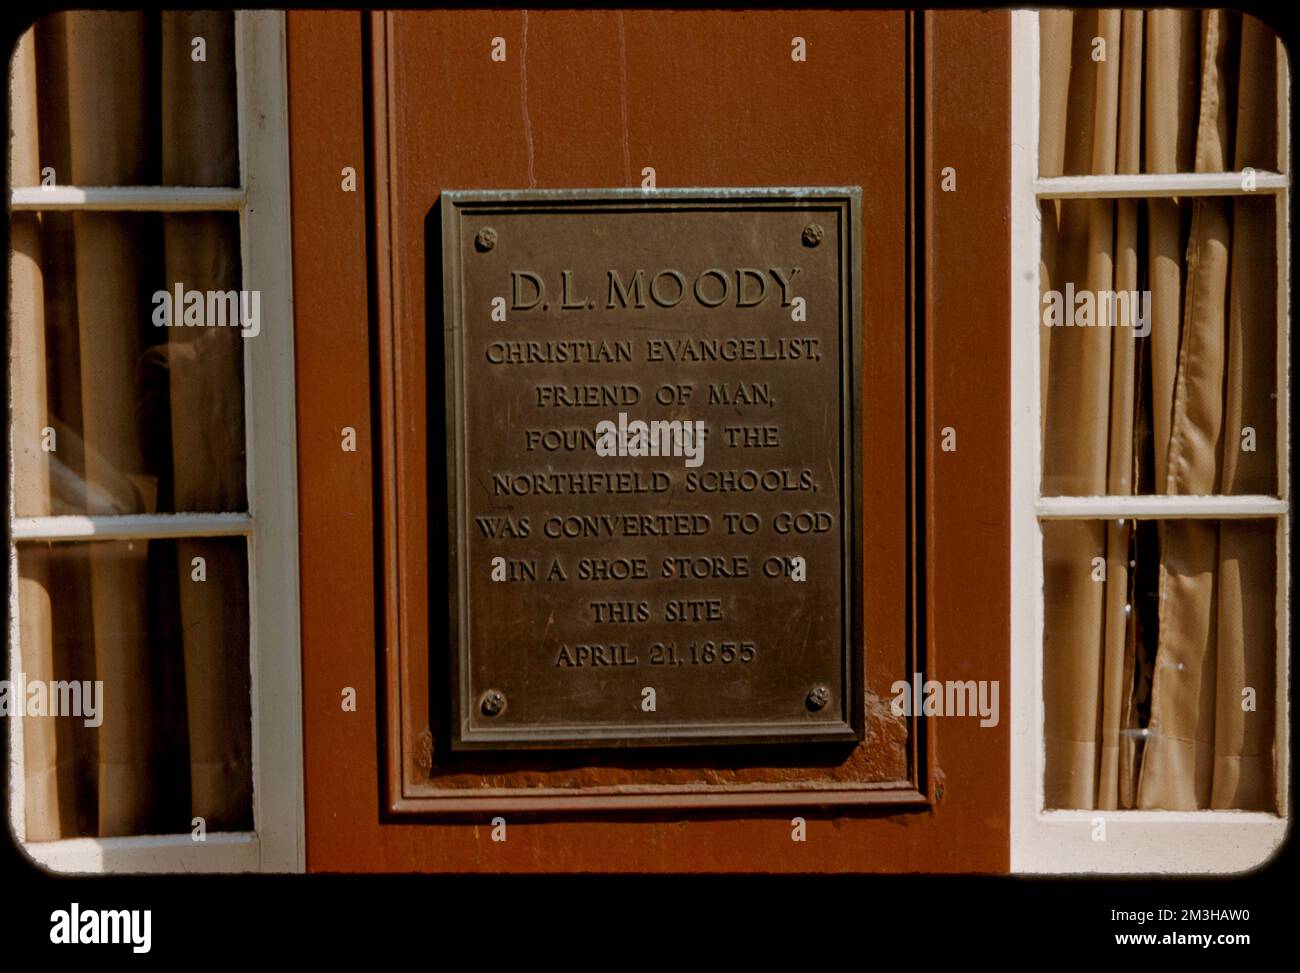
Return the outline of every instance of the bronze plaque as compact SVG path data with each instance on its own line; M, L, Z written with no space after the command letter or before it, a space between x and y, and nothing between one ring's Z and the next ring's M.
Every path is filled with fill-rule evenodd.
M858 445L860 189L846 188L443 192L441 201L449 529L452 744L493 748L845 741L861 738L861 566Z

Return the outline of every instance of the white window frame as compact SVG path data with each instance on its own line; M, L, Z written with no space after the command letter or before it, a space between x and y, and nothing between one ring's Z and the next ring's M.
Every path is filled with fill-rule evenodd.
M1039 107L1039 20L1037 11L1014 11L1012 22L1012 356L1011 641L1012 720L1011 869L1023 873L1217 873L1245 871L1266 862L1282 844L1289 820L1289 589L1288 562L1290 513L1288 471L1290 450L1288 357L1289 305L1289 81L1285 60L1279 61L1279 134L1284 174L1259 172L1255 192L1276 198L1278 347L1277 399L1279 496L1040 497L1039 267L1042 229L1039 205L1045 199L1067 197L1156 197L1243 194L1238 173L1038 177ZM1234 811L1046 810L1044 795L1045 752L1043 680L1044 578L1041 522L1046 519L1111 518L1265 518L1276 520L1277 595L1276 768L1279 813ZM1104 840L1095 840L1098 820L1104 822Z
M261 291L262 333L243 341L248 513L223 514L182 513L117 516L16 518L10 505L10 675L20 672L16 541L242 536L247 539L252 738L253 832L211 832L200 843L190 833L26 842L22 718L11 720L9 770L10 826L21 847L38 864L56 872L302 872L305 861L304 847L296 455L285 28L283 11L248 11L235 14L240 187L17 187L10 192L13 210L181 212L225 210L239 213L243 288Z

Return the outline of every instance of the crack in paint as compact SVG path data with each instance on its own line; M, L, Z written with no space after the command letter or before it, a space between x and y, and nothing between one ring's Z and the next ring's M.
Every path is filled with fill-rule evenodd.
M528 109L527 80L527 66L526 62L527 52L528 12L522 10L522 30L520 59L521 63L521 108L524 134L526 145L528 177L529 188L536 188L537 184L534 172L534 150L530 117Z
M625 181L627 185L632 185L628 121L628 102L627 98L628 86L625 27L623 11L619 10L617 14L620 60L620 80L621 114L623 137L623 158L625 173Z

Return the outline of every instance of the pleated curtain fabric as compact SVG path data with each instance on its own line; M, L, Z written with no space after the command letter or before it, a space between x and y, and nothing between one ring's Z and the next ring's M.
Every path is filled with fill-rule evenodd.
M250 767L251 724L248 719L229 720L232 712L246 713L250 690L249 666L232 665L225 647L247 641L249 626L246 600L230 598L220 585L190 583L193 557L205 556L209 577L242 578L245 553L236 545L211 546L183 538L176 543L181 619L204 619L204 625L183 625L192 812L228 827L245 819L252 802ZM172 328L167 348L173 464L173 502L178 510L246 510L244 468L223 461L240 448L230 437L243 438L242 338L235 328ZM165 185L230 185L239 183L237 107L233 98L234 36L232 16L207 13L168 13L166 21L181 39L203 36L211 50L223 53L209 63L228 73L231 80L212 82L211 72L195 71L189 44L162 42L162 166ZM238 224L210 213L164 218L166 279L203 291L240 288ZM225 439L208 435L213 429L227 432Z
M45 312L39 218L33 213L13 212L11 224L10 287L10 344L12 445L15 491L25 490L30 498L27 514L37 516L50 514L49 463L45 463L38 432L48 426L46 370ZM73 767L71 751L58 749L55 723L46 719L31 719L23 725L23 759L26 802L26 830L29 840L49 840L70 832L75 815L71 807ZM36 70L33 32L28 31L20 40L11 64L11 103L10 174L14 185L36 185L41 180L36 130ZM49 574L44 563L38 562L19 574L18 583L19 631L23 669L28 679L50 682L54 669Z
M1132 317L1114 328L1041 328L1043 493L1048 495L1276 493L1276 283L1273 199L1238 198L1054 200L1043 205L1042 290L1151 291L1150 334L1135 338ZM1100 520L1051 523L1045 618L1046 805L1053 808L1274 809L1274 527L1272 522L1169 520L1158 525L1158 623L1153 637L1136 623L1132 524ZM1222 11L1098 11L1042 11L1040 175L1199 172L1277 169L1277 50L1275 37L1254 19ZM1136 692L1142 656L1153 660L1149 720L1142 734ZM1087 569L1102 557L1106 583L1097 585ZM1240 448L1245 428L1254 430L1253 452ZM1242 705L1245 690L1253 690L1254 709Z
M176 511L246 510L241 339L237 328L170 328L163 341L149 335L154 288L239 289L239 227L229 214L166 215L79 212L70 217L15 213L11 260L13 429L17 513L21 516L60 514L116 515ZM77 720L31 717L23 721L27 840L190 831L192 817L203 817L208 830L248 830L252 825L249 630L243 545L196 540L174 542L173 582L159 585L147 540L28 545L20 554L19 604L23 669L28 680L103 680L103 723L84 731ZM238 185L233 15L76 12L44 17L23 37L12 65L11 179L16 186L40 185L42 167L53 167L59 185ZM141 375L150 369L166 373L170 442L151 444L141 423ZM166 457L166 472L148 477L148 449ZM146 237L162 220L164 266ZM192 558L205 556L207 582L191 582ZM206 60L191 58L194 36L206 42ZM53 453L40 447L46 427L58 436ZM163 601L177 617L169 626L156 607Z

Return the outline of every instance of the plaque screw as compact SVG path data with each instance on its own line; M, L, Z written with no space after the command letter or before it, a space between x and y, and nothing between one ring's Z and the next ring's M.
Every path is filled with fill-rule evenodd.
M500 714L504 708L506 703L506 699L503 693L498 690L493 689L487 691L481 696L480 705L482 712L487 716L491 717Z
M805 246L811 248L817 247L824 237L824 229L820 224L812 223L805 227L802 233L802 241Z
M497 233L492 227L484 227L478 233L475 238L475 248L481 252L487 252L494 248L497 241Z
M815 710L819 710L825 707L828 703L830 699L830 690L825 684L816 684L809 692L806 699L809 709Z

